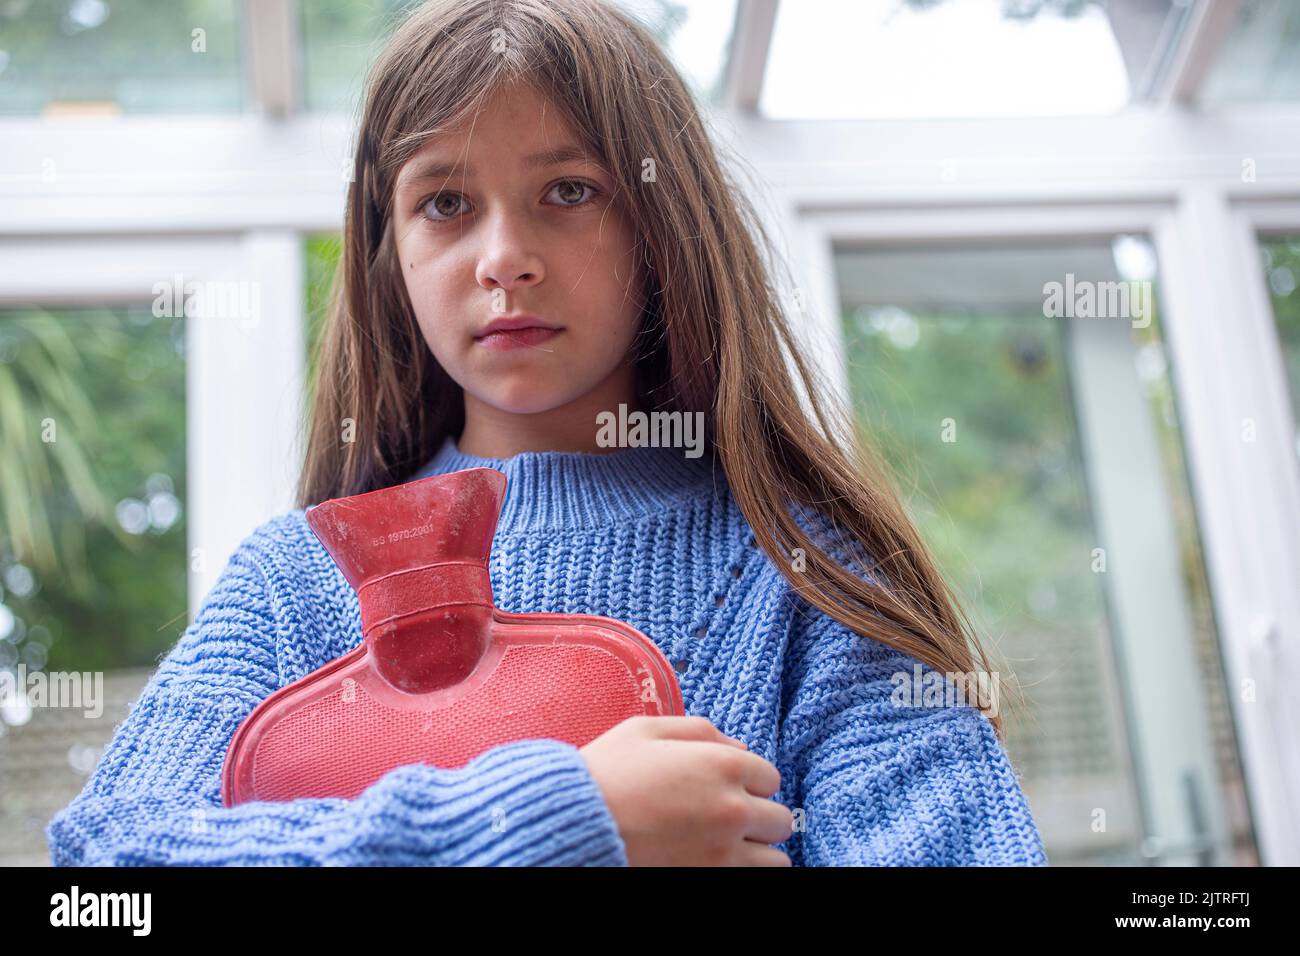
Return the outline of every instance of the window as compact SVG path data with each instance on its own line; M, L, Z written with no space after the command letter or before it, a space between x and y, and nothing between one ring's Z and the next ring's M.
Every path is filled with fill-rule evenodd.
M358 108L367 71L385 41L413 7L420 5L414 0L301 0L304 67L307 109L353 111ZM735 14L735 0L613 0L618 5L638 19L665 46L700 99L711 99L721 80Z
M1300 98L1300 5L1291 0L1245 0L1238 12L1233 28L1201 91L1201 102L1208 107L1220 107L1228 104L1295 101Z
M1279 343L1290 389L1291 408L1294 422L1300 423L1300 295L1297 291L1297 284L1300 279L1300 235L1270 239L1261 242L1261 258L1269 291ZM1295 436L1295 451L1300 456L1300 428Z
M1114 243L843 248L836 255L850 388L860 426L904 480L901 491L942 569L962 594L997 669L1009 665L1027 707L1006 711L1009 750L1054 863L1123 864L1176 857L1201 862L1253 862L1253 851L1208 590L1181 455L1178 418L1157 316L1153 255L1142 237L1122 237ZM1121 315L1086 316L1075 290L1123 280L1134 293ZM1059 310L1048 299L1059 282Z
M780 5L759 110L771 119L876 119L1109 114L1147 96L1159 66L1163 45L1186 10L1168 0L1144 4L1094 2L1090 0L1041 0L1025 3L1004 3L1000 0L863 0L851 4L828 0L807 0Z
M169 0L165 3L137 0L11 0L0 5L0 114L56 113L71 110L116 113L218 113L240 111L244 102L237 0Z
M12 309L0 312L0 471L5 491L0 517L0 668L9 670L22 692L32 685L25 675L41 672L103 672L100 701L91 700L93 681L84 686L86 707L30 706L24 695L9 696L0 707L0 864L43 863L47 857L43 829L52 814L80 791L101 747L158 660L188 626L187 588L185 320L158 316L148 305L76 310Z

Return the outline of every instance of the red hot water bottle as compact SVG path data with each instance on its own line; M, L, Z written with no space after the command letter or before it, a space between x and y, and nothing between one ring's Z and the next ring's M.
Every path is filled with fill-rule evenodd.
M394 767L417 763L455 769L495 746L524 739L553 738L581 747L630 716L683 715L681 692L672 666L648 637L623 621L597 615L503 612L494 606L487 561L508 482L495 468L472 468L321 503L306 510L306 519L358 595L363 640L356 648L265 698L240 724L226 753L221 790L226 807L249 801L287 801L303 797L355 797Z

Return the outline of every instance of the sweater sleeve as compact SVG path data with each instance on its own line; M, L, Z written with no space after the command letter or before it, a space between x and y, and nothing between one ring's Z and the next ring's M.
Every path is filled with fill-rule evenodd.
M193 622L162 662L114 734L82 792L47 824L46 835L54 865L558 865L627 865L625 848L615 822L578 749L563 741L539 738L497 746L456 770L413 764L392 769L354 799L318 798L222 805L220 775L226 751L243 717L279 686L273 603L252 542L258 531L236 550Z
M988 719L975 706L914 706L895 690L913 682L914 666L932 674L931 668L889 646L862 637L834 618L805 604L795 614L783 684L783 703L778 742L778 766L789 787L797 825L786 849L794 866L866 865L961 866L1047 865L1045 850L1008 756Z

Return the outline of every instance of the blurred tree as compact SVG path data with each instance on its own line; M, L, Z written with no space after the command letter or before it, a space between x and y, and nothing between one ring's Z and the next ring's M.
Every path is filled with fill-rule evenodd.
M15 618L8 634L0 637L0 667L23 659L29 667L50 666L65 669L104 669L152 664L188 623L186 539L183 503L185 494L185 376L183 319L155 318L147 305L125 309L54 312L32 309L0 313L0 574L0 598Z
M848 314L844 323L851 385L862 429L891 466L914 517L945 572L982 610L995 630L1077 632L1081 621L1097 621L1102 599L1095 577L1079 575L1080 555L1088 555L1092 534L1075 433L1060 327L1040 314L910 313L893 307ZM1033 541L1032 556L1024 550Z
M37 113L54 101L108 101L128 112L200 112L241 109L244 95L238 22L239 0L58 0L6 0L0 4L0 48L9 53L0 88L0 113Z
M337 233L308 237L305 242L307 286L306 291L307 323L307 394L309 401L314 392L318 369L318 355L322 334L327 321L334 281L341 253L341 238Z
M1261 259L1271 298L1276 328L1289 383L1294 422L1300 423L1300 291L1296 290L1300 282L1300 235L1266 240L1261 243ZM1296 451L1300 454L1300 434L1298 434Z
M103 522L110 509L86 459L99 435L95 412L82 385L87 370L80 351L66 327L35 311L9 317L0 330L0 478L6 491L0 518L0 532L7 540L15 558L42 572L64 571L76 592L84 594L88 586L84 561L84 537L79 533L83 522ZM86 332L82 348L101 353L124 350L121 330L110 322L93 323ZM57 539L65 544L60 556L53 527L59 511L53 499L52 467L57 470L77 509L76 520L61 529Z

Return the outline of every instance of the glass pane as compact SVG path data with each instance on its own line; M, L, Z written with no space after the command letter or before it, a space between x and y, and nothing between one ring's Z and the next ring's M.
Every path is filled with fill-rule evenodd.
M189 624L187 600L185 328L182 319L156 318L148 306L60 311L33 309L0 311L0 478L5 491L0 511L0 669L10 672L0 704L0 865L48 862L43 828L53 814L79 793L102 748L158 661ZM55 699L39 694L40 674L64 673L81 698Z
M238 0L170 0L164 4L146 0L8 0L0 5L0 113L23 114L77 110L135 113L193 113L238 111L242 106L241 52L238 25Z
M1155 804L1138 769L1151 734L1143 734L1124 682L1141 679L1126 671L1123 634L1133 617L1119 597L1136 593L1147 611L1178 611L1162 619L1186 658L1192 687L1180 702L1167 682L1147 696L1165 698L1190 727L1199 719L1218 821L1238 863L1255 860L1212 612L1182 459L1178 421L1157 321L1121 332L1121 373L1146 410L1150 473L1141 482L1168 509L1164 523L1172 528L1160 556L1174 572L1168 585L1128 560L1133 552L1114 547L1107 569L1102 517L1124 511L1113 484L1098 481L1097 460L1132 455L1122 420L1096 420L1098 404L1090 401L1086 429L1080 401L1118 388L1118 376L1098 377L1095 347L1076 323L1113 320L1049 316L1045 300L1048 281L1112 281L1133 265L1135 242L1101 243L989 247L841 248L836 255L851 392L861 429L894 470L911 513L948 578L963 596L995 665L1008 666L1026 707L1006 710L1007 744L1054 864L1138 864L1163 849L1143 841L1164 822L1144 820L1144 803ZM1119 418L1135 419L1132 405ZM1182 781L1164 781L1177 793Z
M1166 19L1182 17L1181 5L1165 0L1142 4L1097 2L1093 0L1034 0L1018 3L989 0L806 0L780 4L760 106L762 114L779 119L819 119L1025 116L1107 114L1121 110L1131 101L1145 96L1170 31L1164 29Z
M305 71L305 101L309 110L342 110L355 113L359 108L366 72L386 40L418 0L301 0ZM645 24L673 58L699 98L712 98L721 79L735 13L735 0L613 0Z
M1297 291L1297 284L1300 280L1300 235L1290 237L1270 239L1261 242L1261 257L1266 276L1280 346L1289 384L1293 421L1297 423L1295 442L1296 453L1300 456L1300 295Z
M667 51L700 102L712 101L719 92L728 58L736 12L736 0L613 0L616 4L636 16Z
M1300 98L1300 4L1292 0L1245 0L1238 14L1231 33L1205 80L1200 95L1201 102L1208 106L1237 103L1293 101Z
M301 0L300 6L305 80L304 101L308 110L341 110L352 113L358 113L367 70L389 36L411 8L419 5L419 0Z

